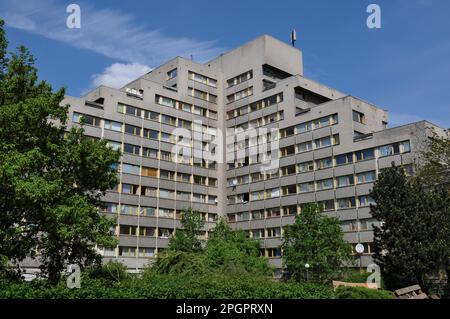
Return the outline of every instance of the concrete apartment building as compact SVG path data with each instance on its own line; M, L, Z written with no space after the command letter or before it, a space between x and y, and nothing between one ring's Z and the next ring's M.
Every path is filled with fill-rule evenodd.
M379 223L371 217L369 192L380 170L394 162L412 173L417 150L422 149L434 130L442 134L442 129L425 121L388 129L388 113L383 109L304 77L301 51L266 34L248 43L203 64L178 57L155 69L119 90L101 86L80 98L66 97L64 103L70 104L70 125L78 125L81 116L85 117L85 135L107 139L112 147L122 149L123 155L119 164L120 184L104 196L105 208L103 213L117 218L116 233L119 239L118 248L98 248L106 260L120 260L131 270L137 270L148 264L156 254L167 247L170 237L179 224L181 210L189 206L200 212L206 222L204 238L220 216L226 217L233 228L247 230L250 236L261 241L262 253L278 268L282 267L280 246L285 225L291 224L305 203L319 202L324 204L324 214L340 218L346 239L354 245L361 242L365 249L358 259L362 267L371 263L372 226ZM194 154L204 154L203 159L186 156L176 159L172 151L176 143L181 143ZM197 142L177 137L175 128L183 128L203 141ZM249 127L260 131L256 137L249 134L241 141L237 140L240 131L248 132ZM278 169L267 172L260 169L275 158ZM263 144L272 146L269 153L261 154L255 151ZM244 155L234 160L238 152Z

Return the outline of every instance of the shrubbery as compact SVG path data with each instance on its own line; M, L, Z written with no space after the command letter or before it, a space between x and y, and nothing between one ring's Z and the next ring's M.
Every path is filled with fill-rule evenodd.
M351 287L341 286L336 289L335 294L335 299L394 299L394 295L393 292L385 290L379 290L371 289L363 287Z
M51 285L45 280L36 280L32 282L13 282L5 280L0 280L0 298L35 299L128 299L154 298L161 299L189 299L204 298L243 299L247 298L262 299L325 299L333 298L333 291L328 287L311 283L299 283L291 282L281 283L263 277L240 274L212 274L195 276L163 275L152 273L140 278L132 276L121 281L111 282L102 278L92 278L85 274L83 276L80 289L68 289L64 280L56 285Z

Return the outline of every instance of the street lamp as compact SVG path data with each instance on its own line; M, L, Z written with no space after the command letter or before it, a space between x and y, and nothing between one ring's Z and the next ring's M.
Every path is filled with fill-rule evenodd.
M307 282L309 278L308 277L308 270L310 267L309 263L307 263L305 264L306 274L306 280Z
M364 252L364 245L360 243L358 243L355 248L356 252L359 256L359 260L360 274L362 271L362 255Z

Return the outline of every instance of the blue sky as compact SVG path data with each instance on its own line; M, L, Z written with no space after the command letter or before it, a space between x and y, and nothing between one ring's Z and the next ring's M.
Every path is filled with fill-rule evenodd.
M291 28L296 28L298 36L297 47L302 49L304 56L305 76L361 98L389 110L391 126L426 119L446 127L450 127L450 101L446 95L450 90L450 0L358 0L232 1L199 0L183 1L88 1L24 0L19 3L15 0L0 0L0 16L6 20L10 49L22 43L29 48L37 59L40 77L47 80L55 87L66 86L68 94L78 96L101 83L118 86L177 55L188 57L193 54L195 60L202 62L266 33L288 42ZM380 5L382 12L382 28L377 30L366 28L367 6L372 3ZM66 6L75 2L81 6L81 29L67 29L66 24Z

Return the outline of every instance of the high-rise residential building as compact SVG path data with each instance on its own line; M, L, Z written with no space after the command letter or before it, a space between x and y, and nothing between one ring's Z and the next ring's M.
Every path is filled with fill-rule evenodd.
M166 248L173 232L178 227L182 209L191 207L201 213L205 221L205 239L219 217L224 216L233 228L246 230L250 237L261 240L261 252L278 268L282 267L280 245L282 241L284 226L292 223L304 204L315 202L323 204L324 214L341 219L346 239L354 246L360 242L365 249L358 259L361 267L371 263L373 234L372 227L378 223L370 214L369 192L381 169L388 167L393 163L403 166L412 175L417 151L423 149L433 132L443 134L444 130L426 121L388 129L388 113L374 105L309 79L303 75L302 51L265 34L246 44L203 64L177 57L119 89L100 86L80 98L66 97L63 103L70 104L70 127L85 118L85 134L90 137L107 139L111 146L123 152L119 165L120 184L104 196L105 209L103 213L117 218L116 233L120 241L117 247L98 247L106 260L116 259L124 263L131 270L137 270L148 264L157 253Z

